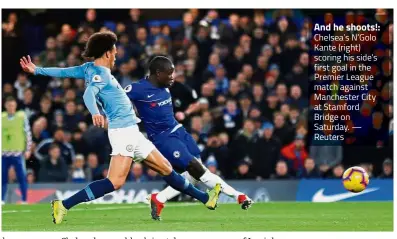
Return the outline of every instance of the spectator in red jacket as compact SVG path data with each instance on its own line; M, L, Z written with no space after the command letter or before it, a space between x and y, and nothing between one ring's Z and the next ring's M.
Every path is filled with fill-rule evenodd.
M297 135L294 142L282 148L281 153L282 158L283 158L291 165L292 165L293 170L296 172L303 168L304 162L305 160L308 156L308 154L304 147L305 146L304 137L301 135Z

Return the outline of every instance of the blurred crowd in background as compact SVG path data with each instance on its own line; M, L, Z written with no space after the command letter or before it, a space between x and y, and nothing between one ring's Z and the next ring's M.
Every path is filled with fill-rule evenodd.
M250 179L341 178L345 168L353 164L363 166L372 177L393 178L392 146L373 147L371 152L359 149L352 150L344 146L309 146L307 136L308 131L307 120L309 100L310 56L312 21L300 10L252 10L248 14L228 13L226 17L221 17L217 10L186 10L179 19L165 20L148 19L145 15L146 10L132 9L125 12L124 20L112 21L111 13L98 19L99 10L89 9L79 24L69 24L62 21L39 26L42 31L32 31L32 13L9 12L2 23L3 59L2 98L12 95L18 100L18 108L27 114L31 125L33 141L32 154L26 161L28 182L88 182L106 177L111 150L106 130L93 127L91 117L84 105L82 98L85 85L84 79L61 79L26 75L18 68L19 56L30 54L35 65L46 67L69 67L79 65L85 62L81 55L88 37L96 31L112 30L118 35L116 67L111 72L123 87L144 77L148 59L155 55L165 55L172 59L176 67L175 80L195 91L202 110L182 122L191 133L202 151L201 159L210 170L227 179ZM346 21L351 18L378 22L382 29L380 34L389 34L389 53L391 49L393 31L390 12L378 9L382 17L376 17L374 11L362 11L346 12ZM143 182L162 179L154 172L135 162L132 166L128 181ZM181 89L171 89L175 112L184 111L191 100ZM15 172L11 169L9 173L10 182L15 181ZM73 10L66 10L74 19ZM357 160L357 151L364 152ZM43 48L33 46L28 49L33 43Z

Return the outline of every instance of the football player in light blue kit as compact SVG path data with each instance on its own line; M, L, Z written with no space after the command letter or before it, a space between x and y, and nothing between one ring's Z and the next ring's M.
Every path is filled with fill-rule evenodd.
M32 74L63 78L78 78L85 79L86 89L83 97L86 106L92 115L93 125L105 128L105 118L100 113L97 103L101 106L109 122L108 136L113 150L107 178L93 182L84 189L64 201L56 200L51 203L53 210L52 214L54 224L60 224L69 209L80 203L97 199L122 187L126 179L133 161L138 162L143 161L146 165L162 175L165 181L174 188L199 200L208 208L212 210L216 208L221 188L219 184L212 190L207 193L202 192L196 188L187 180L175 172L168 161L140 131L137 125L139 120L136 116L132 105L124 90L111 74L111 69L115 62L117 36L111 32L94 33L88 41L83 55L88 58L93 58L94 62L89 62L79 66L68 68L45 68L37 67L32 63L30 56L21 58L20 63L23 70Z

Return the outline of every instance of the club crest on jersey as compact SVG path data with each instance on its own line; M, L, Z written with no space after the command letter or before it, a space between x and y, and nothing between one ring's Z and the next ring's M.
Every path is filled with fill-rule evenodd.
M132 152L133 150L133 145L128 145L127 144L126 149L128 152Z
M102 82L102 80L100 76L98 75L94 75L92 81L95 82Z
M173 155L175 158L179 158L180 156L180 152L179 151L175 151L174 150Z
M131 91L132 89L132 85L127 85L129 86L125 87L124 91L127 93Z

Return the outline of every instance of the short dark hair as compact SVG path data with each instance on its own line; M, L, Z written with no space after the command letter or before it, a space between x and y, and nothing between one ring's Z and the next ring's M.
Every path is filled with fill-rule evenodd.
M18 73L18 76L28 76L26 72L22 71Z
M24 93L28 91L32 91L30 92L34 93L32 88L28 88L24 89L23 93L24 91Z
M117 41L117 37L115 33L108 31L104 31L106 32L101 32L95 33L91 35L86 44L85 51L83 52L83 56L88 58L92 58L96 59L102 57L105 52L112 50L112 49L114 45Z
M230 97L226 99L226 102L232 102L236 104L237 104L237 100L231 97Z
M167 63L172 65L172 61L168 58L164 56L155 56L149 63L149 67L150 75L156 74L157 70L161 71L161 72L166 70L165 67L166 65L167 67Z
M305 161L308 160L313 160L311 161L315 162L313 158L309 157L308 156L305 160Z
M300 112L300 110L297 106L293 105L290 105L290 111L294 111L295 110L299 112Z
M16 101L16 99L12 96L8 96L5 101L5 103L13 101L17 102Z
M58 127L54 130L54 134L59 131L65 132L63 131L65 131L62 127Z
M40 102L45 101L50 101L51 103L51 98L47 97L49 96L44 95L40 100Z
M49 148L49 151L54 150L52 149L58 148L59 150L59 147L56 143L52 143Z
M255 122L255 120L251 118L248 118L244 120L244 124L248 122L255 123L254 120Z

